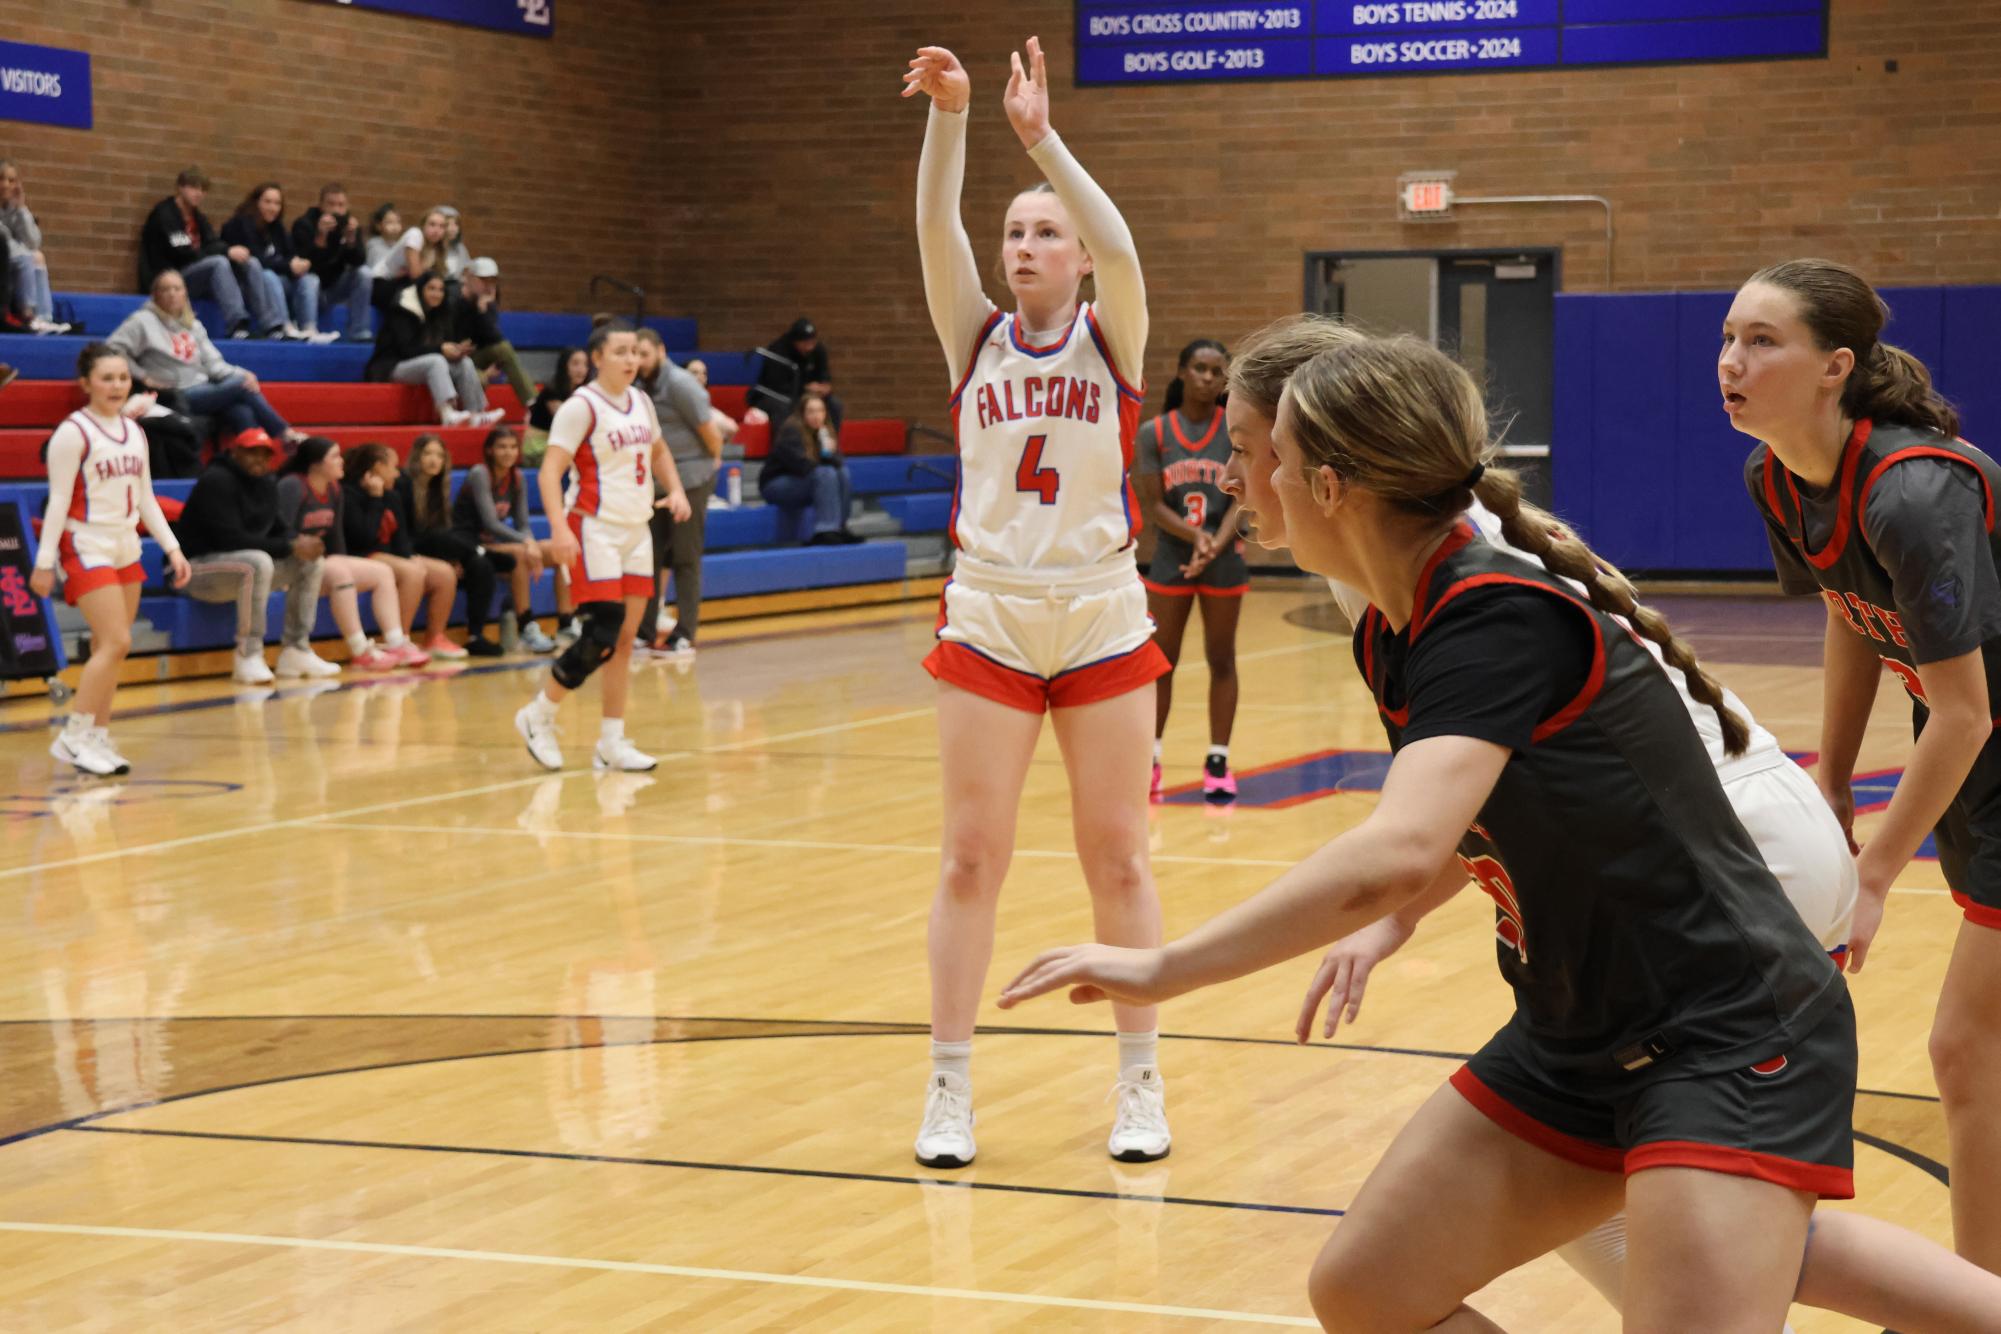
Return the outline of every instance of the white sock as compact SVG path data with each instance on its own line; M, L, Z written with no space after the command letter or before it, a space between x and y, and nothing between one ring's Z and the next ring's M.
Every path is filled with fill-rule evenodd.
M1117 1034L1119 1067L1122 1076L1127 1072L1139 1067L1150 1067L1158 1070L1158 1045L1159 1033L1157 1029L1144 1033L1130 1033L1121 1031Z
M606 746L612 746L624 739L624 724L622 718L604 718L601 724L601 737L600 744Z
M1163 740L1157 737L1153 744L1153 760L1156 765L1160 764L1162 760L1163 750Z
M971 1039L961 1042L941 1042L934 1039L930 1044L932 1068L934 1073L952 1073L970 1082Z
M367 652L371 647L371 640L364 634L357 632L354 634L346 637L345 642L354 656L359 656Z
M74 711L67 715L65 732L81 733L90 730L95 724L95 715L78 711Z
M1212 744L1208 749L1207 756L1212 759L1220 758L1227 766L1229 747L1226 743L1221 745Z
M552 721L557 714L557 704L549 699L545 692L538 689L528 706L533 716L542 721Z
M385 646L391 649L400 649L409 643L407 636L399 627L386 630L383 637Z

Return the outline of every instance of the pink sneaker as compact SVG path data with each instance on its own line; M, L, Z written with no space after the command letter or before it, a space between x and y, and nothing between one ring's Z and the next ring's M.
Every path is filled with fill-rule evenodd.
M368 650L352 658L348 665L358 670L369 671L389 671L401 665L400 659L393 652L378 646L371 646Z
M412 641L406 640L402 645L391 648L385 646L383 651L392 655L399 666L420 667L430 662L431 655Z
M1149 794L1150 802L1154 804L1160 804L1164 801L1163 782L1163 772L1161 764L1156 761L1152 767L1151 781Z
M430 639L424 647L431 657L448 660L466 659L469 655L469 651L441 634Z
M1203 783L1204 802L1214 805L1226 805L1235 802L1238 791L1235 776L1224 761L1206 762Z

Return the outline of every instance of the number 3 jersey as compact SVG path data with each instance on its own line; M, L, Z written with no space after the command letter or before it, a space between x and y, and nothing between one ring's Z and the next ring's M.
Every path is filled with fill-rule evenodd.
M1393 752L1436 736L1467 736L1509 747L1509 758L1457 850L1466 873L1495 903L1499 969L1515 992L1516 1010L1504 1033L1550 1077L1591 1089L1740 1068L1789 1050L1842 995L1841 978L1783 893L1727 799L1707 753L1663 667L1622 625L1585 602L1539 565L1492 547L1463 521L1420 573L1410 623L1398 632L1371 606L1356 627L1355 658L1377 701ZM1509 702L1505 719L1490 712L1496 700Z
M1230 499L1220 486L1230 458L1231 443L1220 405L1205 425L1195 429L1176 411L1168 411L1142 425L1138 435L1139 471L1159 475L1167 508L1179 513L1191 527L1216 533L1230 507ZM1158 538L1185 551L1188 546L1162 529Z
M1068 330L1053 345L1033 346L1024 339L1013 314L994 313L983 328L950 404L961 463L951 518L953 543L965 554L991 565L1020 569L1085 569L1113 561L1131 548L1142 523L1128 481L1141 404L1141 392L1118 375L1089 303L1082 303Z

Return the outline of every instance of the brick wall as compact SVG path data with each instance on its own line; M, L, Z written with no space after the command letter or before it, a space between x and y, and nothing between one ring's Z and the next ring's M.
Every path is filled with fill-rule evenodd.
M1129 217L1146 267L1152 316L1149 382L1158 389L1179 346L1198 334L1232 338L1300 304L1305 250L1558 244L1569 290L1602 288L1602 215L1594 208L1491 208L1443 225L1398 224L1392 200L1400 171L1453 168L1466 194L1593 193L1613 199L1618 229L1616 289L1724 288L1772 258L1812 252L1852 261L1883 283L2001 282L2001 12L1991 0L1842 0L1834 5L1830 60L1527 74L1080 90L1069 87L1072 4L1055 0L944 8L901 0L739 0L680 44L668 109L674 142L703 188L674 194L676 230L667 240L671 286L718 346L770 339L796 311L820 320L844 391L861 410L941 421L946 372L925 314L911 226L923 108L895 97L905 61L919 43L947 44L965 59L975 84L964 217L984 265L1010 194L1036 178L999 109L1009 49L1038 31L1051 53L1055 124Z
M138 227L184 165L198 163L214 180L203 209L219 227L255 182L273 178L285 186L287 219L314 204L322 182L342 180L357 212L391 199L413 226L427 206L448 201L463 210L471 249L502 261L508 304L521 309L588 309L585 288L592 271L655 282L658 234L648 162L662 123L654 101L663 41L656 0L576 0L562 7L561 38L545 41L305 0L23 0L8 7L7 38L91 52L96 126L88 132L0 121L0 152L21 163L30 204L43 227L59 289L134 291Z
M210 212L220 219L255 177L281 178L296 212L326 175L346 180L357 205L459 203L475 250L502 260L513 306L584 310L590 272L625 273L659 294L658 308L701 318L707 346L740 348L768 340L801 312L822 323L842 390L858 413L942 421L945 378L916 271L911 205L924 108L896 97L906 57L924 41L952 46L976 81L965 217L982 257L995 245L1006 199L1036 178L998 109L1008 51L1032 30L1050 45L1057 125L1129 216L1146 264L1154 323L1148 378L1158 388L1180 343L1202 333L1231 338L1299 304L1305 250L1559 244L1570 290L1598 289L1604 254L1596 209L1489 209L1428 227L1396 223L1391 196L1401 170L1453 168L1464 193L1604 193L1618 209L1617 289L1725 287L1767 260L1810 251L1856 262L1882 283L2001 282L2001 11L1991 0L1840 0L1827 61L1249 85L1072 90L1069 0L942 8L915 0L740 0L728 6L667 5L663 0L563 0L553 43L298 0L32 0L8 36L94 52L98 128L90 134L0 122L0 148L22 162L64 286L128 289L138 220L188 159L215 175Z

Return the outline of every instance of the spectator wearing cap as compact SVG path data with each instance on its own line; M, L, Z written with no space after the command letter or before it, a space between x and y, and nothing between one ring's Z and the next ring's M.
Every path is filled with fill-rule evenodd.
M498 365L524 408L535 401L536 389L513 347L500 330L498 305L500 269L496 261L486 256L472 259L462 273L459 295L451 302L453 331L459 341L471 344L473 364L483 375Z
M339 670L314 656L309 643L323 574L324 541L293 532L282 518L277 484L272 474L278 450L270 436L259 429L239 434L198 479L174 527L192 569L187 594L201 601L236 604L236 653L232 678L241 684L264 685L275 679L264 658L267 606L273 590L286 593L279 675L320 676Z
M320 189L318 205L305 211L292 225L292 253L307 260L320 285L318 316L331 320L332 310L339 305L346 308L347 322L344 338L354 342L372 339L371 311L372 280L359 218L350 212L347 193L340 183L328 183Z
M831 425L838 431L845 409L833 394L827 349L821 343L815 323L802 316L783 334L759 351L758 378L750 400L778 422L792 415L801 397L810 393L824 400Z
M182 273L167 268L154 277L149 301L122 322L106 341L128 359L137 377L150 389L156 391L171 409L185 415L216 418L225 435L237 435L255 428L291 443L306 437L288 424L263 397L256 375L227 362L193 314Z
M267 309L262 288L252 286L248 298L235 266L254 262L248 248L226 246L200 208L210 181L198 167L188 167L178 174L174 194L158 202L142 227L139 267L139 291L151 293L156 277L169 270L182 274L189 295L214 299L221 308L224 326L230 338L250 337L253 302L261 335L283 328L283 309Z
M12 161L0 157L0 256L5 256L10 268L16 300L26 311L31 333L66 334L70 326L55 321L50 276L39 225L25 200L25 191L19 167Z

